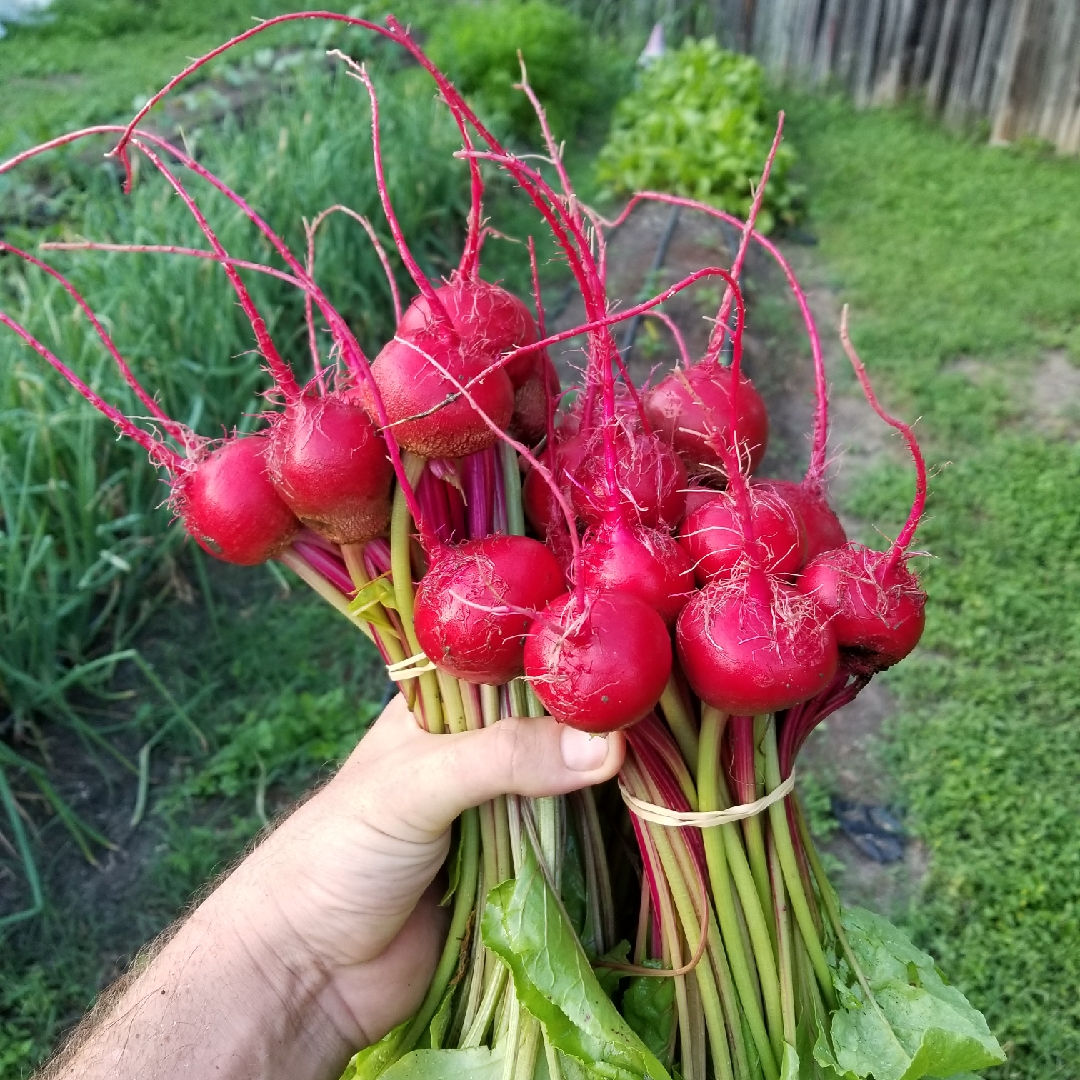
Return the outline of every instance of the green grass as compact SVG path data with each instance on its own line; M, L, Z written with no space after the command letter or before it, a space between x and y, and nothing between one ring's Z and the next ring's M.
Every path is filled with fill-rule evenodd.
M1028 1080L1072 1077L1080 1056L1078 885L1080 881L1080 618L1080 450L1041 435L1026 420L1028 382L1041 349L1076 346L1080 321L1080 163L965 143L903 113L855 113L841 103L796 101L790 131L803 153L820 251L842 299L852 303L855 341L890 400L924 416L919 428L934 461L953 462L933 479L929 515L917 542L934 553L924 576L930 596L925 646L891 677L902 707L890 731L890 759L913 826L932 854L929 880L909 919L947 974L986 1014L1011 1056L997 1075ZM910 471L886 469L868 478L851 509L887 529L911 496ZM977 361L978 379L951 364L962 357Z

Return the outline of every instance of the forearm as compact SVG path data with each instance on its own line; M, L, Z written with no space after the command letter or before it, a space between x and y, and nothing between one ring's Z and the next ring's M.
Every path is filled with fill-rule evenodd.
M197 909L162 950L105 1011L95 1015L88 1031L81 1031L43 1075L42 1080L162 1080L174 1077L212 1076L224 1080L322 1080L339 1075L362 1033L341 1031L349 1022L337 1005L331 980L299 955L290 955L291 946L275 925L274 913L236 902L238 890L230 880Z

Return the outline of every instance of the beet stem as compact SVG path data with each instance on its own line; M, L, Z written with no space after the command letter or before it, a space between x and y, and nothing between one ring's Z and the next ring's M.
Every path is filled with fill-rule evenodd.
M848 305L844 305L841 316L840 338L868 402L877 415L889 425L900 432L906 442L914 462L916 471L916 494L905 525L890 547L882 576L888 574L902 558L914 535L924 511L927 493L927 479L925 461L911 426L887 413L879 403L871 385L866 370L851 341L848 329Z

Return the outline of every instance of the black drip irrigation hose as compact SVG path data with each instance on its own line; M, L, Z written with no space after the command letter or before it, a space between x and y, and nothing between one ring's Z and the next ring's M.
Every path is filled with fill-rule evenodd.
M646 283L651 282L662 268L669 247L678 224L681 207L675 204L671 209L646 278ZM638 314L631 319L626 329L620 349L625 363L629 363L629 356L644 318L644 314Z

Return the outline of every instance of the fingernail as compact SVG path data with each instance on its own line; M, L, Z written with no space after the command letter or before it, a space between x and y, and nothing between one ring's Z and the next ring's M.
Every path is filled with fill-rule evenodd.
M608 749L606 736L597 736L569 727L564 727L561 733L561 752L564 763L569 770L577 772L587 772L599 768L606 760Z

